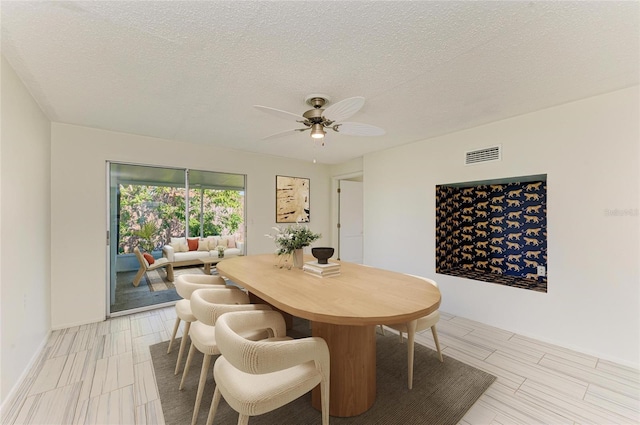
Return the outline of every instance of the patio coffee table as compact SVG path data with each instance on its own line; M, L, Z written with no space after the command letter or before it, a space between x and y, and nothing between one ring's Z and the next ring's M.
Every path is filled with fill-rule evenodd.
M213 256L209 256L207 257L203 257L199 258L199 262L200 260L204 265L204 270L205 274L211 274L211 265L214 265L224 259L224 257Z

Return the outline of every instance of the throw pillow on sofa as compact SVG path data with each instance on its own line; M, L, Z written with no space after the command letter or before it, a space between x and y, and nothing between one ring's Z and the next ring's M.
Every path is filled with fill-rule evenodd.
M198 246L197 251L201 251L208 252L209 250L209 244L207 240L199 240L198 242Z
M236 245L235 236L226 236L221 239L223 239L227 241L227 245L225 245L229 248L236 248Z
M221 246L225 248L229 247L228 246L228 239L224 238L222 238L218 240L218 242L217 246Z
M208 249L211 250L215 250L217 245L218 237L214 236L209 236L204 239L207 243Z
M188 247L188 251L197 251L198 249L198 245L199 239L197 238L188 238L187 241Z
M188 252L189 250L185 237L181 237L175 238L171 238L170 246L172 246L175 252Z

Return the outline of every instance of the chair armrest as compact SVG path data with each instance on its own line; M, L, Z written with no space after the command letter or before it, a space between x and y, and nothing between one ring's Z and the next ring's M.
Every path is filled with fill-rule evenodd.
M270 306L265 304L219 304L214 313L215 319L219 318L223 314L233 312L256 311L268 310L268 311L272 310ZM286 334L286 328L278 328L274 333L281 335ZM268 326L264 326L265 328Z
M236 246L240 251L240 255L244 255L245 254L244 249L244 242L236 242Z
M163 256L165 259L166 257L169 262L173 262L175 261L174 250L172 246L168 245L164 245L162 249Z
M305 337L307 338L296 339L288 341L281 341L269 342L273 345L265 345L266 341L258 341L253 346L258 346L262 356L262 361L256 373L268 373L274 371L281 370L311 361L315 362L317 368L324 374L328 375L330 362L330 356L327 344L325 340L319 337ZM286 348L287 356L278 355Z

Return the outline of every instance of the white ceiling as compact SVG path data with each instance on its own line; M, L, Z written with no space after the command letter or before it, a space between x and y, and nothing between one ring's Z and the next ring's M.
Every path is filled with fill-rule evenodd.
M639 80L639 2L597 2L455 2L451 1L409 2L330 1L288 2L246 1L220 2L114 2L21 2L1 1L2 52L52 121L275 155L327 163L339 163L371 152L428 138L638 84ZM355 95L367 98L363 109L348 120L384 127L386 136L361 138L330 133L325 147L314 147L308 132L267 141L260 138L299 126L252 108L255 103L299 114L310 108L303 100L310 93L326 93L335 102Z

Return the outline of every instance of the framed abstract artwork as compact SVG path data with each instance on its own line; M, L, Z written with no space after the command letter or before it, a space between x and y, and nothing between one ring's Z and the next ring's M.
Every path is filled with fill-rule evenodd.
M276 175L276 223L308 223L310 220L310 179L304 178Z

